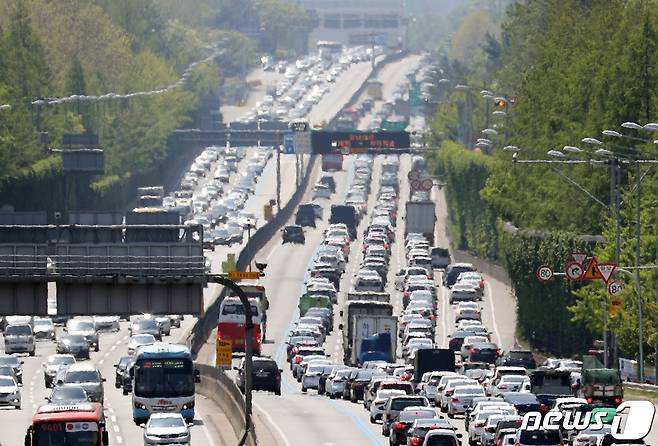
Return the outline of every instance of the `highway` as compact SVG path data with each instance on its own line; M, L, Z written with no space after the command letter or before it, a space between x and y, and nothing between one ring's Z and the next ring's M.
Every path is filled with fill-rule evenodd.
M105 386L105 409L111 444L124 445L142 445L143 430L132 422L131 396L124 396L121 389L114 388L114 366L126 352L126 345L129 338L127 322L121 322L121 331L114 333L100 333L100 352L91 352L91 362L97 365L106 381ZM38 342L36 357L20 357L24 362L24 385L21 390L22 396L22 410L3 409L3 425L7 426L9 435L1 443L11 445L22 444L25 431L36 408L44 403L51 390L44 386L42 363L48 355L55 353L55 343L48 341ZM198 394L197 399L197 418L192 429L193 445L218 446L231 443L233 437L224 414L210 401ZM326 121L336 114L370 73L370 66L367 62L354 65L339 77L335 86L313 109L313 116ZM264 224L263 206L276 196L276 157L272 155L261 175L254 192L245 204L244 210L257 215L257 228ZM281 203L286 203L295 190L295 155L281 155ZM238 254L248 240L245 233L244 242L230 247L219 246L213 251L206 251L213 272L221 272L221 262L225 260L229 252ZM171 342L185 342L185 335L194 323L196 318L187 316L179 329L173 329L171 337L164 339ZM218 295L218 287L213 284L204 291L204 301L206 306ZM248 149L246 158L241 162L239 170L243 170L249 157L254 149ZM232 174L229 185L235 183L238 175ZM237 113L249 107L249 102L240 110L232 110ZM281 333L275 333L276 338L280 338ZM58 334L63 330L58 326ZM50 305L55 304L52 298Z

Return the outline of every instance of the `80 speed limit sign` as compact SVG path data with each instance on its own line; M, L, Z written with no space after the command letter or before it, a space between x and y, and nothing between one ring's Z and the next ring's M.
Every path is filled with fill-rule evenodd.
M621 294L623 290L623 285L622 283L613 281L608 286L608 293L612 296L617 296Z
M536 271L536 276L539 281L543 283L545 283L549 281L553 278L554 274L552 268L546 265L541 265L543 266L538 267Z

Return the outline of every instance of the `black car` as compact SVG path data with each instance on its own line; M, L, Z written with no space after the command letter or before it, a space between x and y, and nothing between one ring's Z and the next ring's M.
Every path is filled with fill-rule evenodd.
M486 362L492 364L496 362L500 354L500 350L495 343L487 342L482 342L480 343L476 343L472 345L470 353L468 360L472 362Z
M333 193L337 192L336 191L336 185L335 181L333 177L328 175L327 175L320 177L319 183L326 185L331 191Z
M545 407L542 406L535 395L531 393L511 392L505 392L501 395L504 401L512 405L516 408L518 415L522 416L529 412L545 411Z
M293 243L305 244L305 238L302 227L297 225L286 226L283 230L283 244L288 242Z
M252 380L252 390L262 390L274 392L277 395L281 395L281 370L275 360L269 358L253 357ZM244 360L242 360L239 367L235 367L238 372L238 386L243 394L245 390L245 381Z
M133 356L124 356L120 358L118 363L114 365L115 369L115 387L118 389L123 387L124 379L129 373L130 369L134 364Z
M57 341L56 353L61 354L72 354L77 359L90 359L90 345L84 335L74 334L61 334Z
M512 366L523 367L527 369L536 369L537 365L533 355L531 351L525 350L509 350L501 357L499 361L499 365L504 366Z
M448 265L443 276L443 285L448 287L452 287L457 280L457 279L462 272L471 272L476 270L471 264L463 263L456 263Z
M301 226L305 226L316 227L316 213L313 205L309 204L303 204L298 207L295 219L295 224Z
M389 437L389 445L399 445L407 443L407 435L409 430L416 420L421 419L433 418L436 417L436 411L432 408L429 407L425 409L417 408L406 409L402 411L391 425Z

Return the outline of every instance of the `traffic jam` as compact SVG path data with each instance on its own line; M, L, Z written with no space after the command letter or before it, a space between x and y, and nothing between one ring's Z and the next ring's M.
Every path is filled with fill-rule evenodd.
M460 445L467 441L469 446L572 445L580 446L610 444L612 430L623 395L618 373L604 368L595 355L587 355L580 361L548 357L539 364L532 352L521 349L504 350L495 342L496 334L483 321L488 291L484 277L472 264L453 262L448 248L434 245L435 206L430 191L412 190L401 197L407 177L401 177L400 156L377 156L356 155L343 204L332 204L328 227L315 254L299 300L299 317L286 342L286 361L303 394L312 392L362 406L372 424L381 426L381 435L392 445ZM423 157L412 156L410 178L428 178ZM551 427L541 424L549 412L554 419L568 421ZM391 269L397 251L404 253L398 272ZM330 343L342 345L342 357L332 357ZM270 361L273 370L277 363L268 357L256 360ZM348 268L355 263L354 275Z

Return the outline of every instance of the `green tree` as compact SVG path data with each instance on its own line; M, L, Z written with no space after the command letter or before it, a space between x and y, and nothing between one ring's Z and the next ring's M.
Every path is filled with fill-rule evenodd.
M68 75L67 84L66 90L68 94L83 95L87 92L85 79L84 70L80 61L78 57L74 57L74 58L71 62L69 71Z
M49 68L46 62L43 47L38 37L33 31L26 2L18 0L13 3L13 8L10 18L7 39L5 44L7 61L7 84L13 86L11 96L16 99L30 99L46 95L48 91L50 82Z

